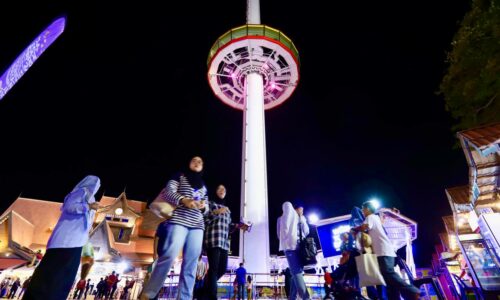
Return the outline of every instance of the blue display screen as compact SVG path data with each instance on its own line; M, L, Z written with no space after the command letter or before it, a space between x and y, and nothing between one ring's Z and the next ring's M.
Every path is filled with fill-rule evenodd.
M317 230L319 239L323 253L324 257L329 257L336 256L341 254L340 247L342 243L341 234L350 230L349 220L341 221L329 224L317 226Z

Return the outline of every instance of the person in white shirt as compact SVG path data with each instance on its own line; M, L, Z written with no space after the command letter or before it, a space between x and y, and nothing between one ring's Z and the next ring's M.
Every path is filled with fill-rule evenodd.
M303 238L309 234L309 228L306 220L303 214L303 208L299 207L295 210L290 202L284 202L282 206L283 214L277 221L277 231L279 239L279 250L284 251L291 273L290 299L294 300L297 299L297 293L300 298L305 300L310 298L309 294L306 287L303 276L303 267L300 261L299 252L298 250L300 231Z
M204 280L206 275L209 268L209 267L207 262L203 260L203 256L204 255L200 254L197 265L196 274L196 278L193 293L193 299L198 299L198 300L203 298L203 290Z
M100 186L100 180L97 176L89 175L76 185L72 192L67 195L61 208L61 215L55 227L47 244L47 251L34 273L23 298L25 300L41 299L46 300L59 300L67 298L77 273L81 258L82 248L87 242L89 238L89 232L92 227L95 211L101 207L94 197Z
M396 254L394 249L382 225L380 217L374 213L377 211L372 201L368 201L362 204L362 211L365 217L365 222L354 230L359 231L367 231L371 238L373 250L377 257L381 274L382 274L387 285L387 295L389 300L399 300L401 294L405 300L412 299L419 299L420 295L420 290L416 287L405 282L394 270ZM379 297L383 298L382 296L379 290Z

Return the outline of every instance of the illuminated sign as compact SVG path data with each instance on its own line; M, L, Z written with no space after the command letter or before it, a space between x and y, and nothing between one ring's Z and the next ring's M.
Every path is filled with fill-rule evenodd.
M342 244L341 235L342 233L349 232L350 229L349 220L342 220L333 223L322 225L317 226L318 236L323 254L325 258L334 256L341 255L340 248Z
M333 246L335 250L340 251L340 247L342 244L341 234L346 233L344 232L349 232L351 227L348 225L340 225L338 226L333 228L331 231L332 232Z
M60 35L64 31L65 23L65 18L59 18L50 25L38 36L35 39L16 59L0 78L0 101L6 94L34 63L39 57Z

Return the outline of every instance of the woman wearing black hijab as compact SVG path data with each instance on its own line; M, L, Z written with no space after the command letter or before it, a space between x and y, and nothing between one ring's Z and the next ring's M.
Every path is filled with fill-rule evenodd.
M179 252L183 249L183 256L179 280L178 293L178 299L192 299L192 294L195 281L195 276L198 258L201 253L203 240L204 224L204 215L209 212L204 203L208 200L206 187L202 178L203 161L200 157L196 156L190 160L189 168L184 172L178 174L168 181L166 188L166 200L177 208L172 213L172 218L165 222L165 238L161 245L158 245L158 258L150 279L145 286L141 295L141 300L154 298L158 293L162 286Z
M229 244L229 232L231 221L231 213L229 209L226 205L226 189L224 185L219 185L216 191L216 195L209 203L209 209L210 211L206 219L206 225L204 241L204 245L206 250L209 263L209 268L205 283L205 295L209 300L217 299L217 281L223 276L226 271L228 258Z

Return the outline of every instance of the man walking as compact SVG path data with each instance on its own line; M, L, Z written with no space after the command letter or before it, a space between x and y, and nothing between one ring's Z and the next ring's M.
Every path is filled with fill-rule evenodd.
M238 300L240 300L244 299L244 295L246 280L246 273L247 275L246 269L242 266L245 264L241 263L240 264L238 269L236 269L236 280L238 284Z
M406 283L394 270L396 254L392 245L382 225L380 217L374 213L377 211L372 201L368 201L362 204L362 211L365 217L364 224L353 229L356 231L367 231L371 238L374 252L377 256L380 270L383 277L387 285L388 300L400 300L400 293L402 293L404 299L407 300L419 299L420 295L420 290L414 286ZM381 297L380 292L379 293L379 297Z

